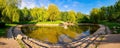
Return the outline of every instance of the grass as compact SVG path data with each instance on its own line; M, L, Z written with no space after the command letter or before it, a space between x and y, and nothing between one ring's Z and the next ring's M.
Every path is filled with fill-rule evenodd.
M58 21L60 20L56 21L46 21L42 22L30 21L25 21L17 23L14 23L13 26L16 24L58 24L64 21Z
M48 21L46 22L39 22L35 24L59 24L64 21L54 21L50 22L52 21Z
M5 37L6 35L6 28L0 28L0 37Z
M5 27L0 28L0 37L6 37L7 31L8 28L9 30L9 27L18 25L16 24L5 24Z
M9 27L18 25L16 24L5 24L5 26Z
M25 46L22 42L21 40L17 39L18 42L21 48L25 48Z
M112 29L115 25L116 27L119 26L120 28L120 23L112 22L108 22L104 21L99 23L106 25L107 27L108 25L110 29L111 28Z
M116 27L120 27L120 23L112 22L103 21L99 23L107 26L112 30L115 30L112 28ZM112 33L119 34L120 33L120 29L118 29L114 31L117 31Z

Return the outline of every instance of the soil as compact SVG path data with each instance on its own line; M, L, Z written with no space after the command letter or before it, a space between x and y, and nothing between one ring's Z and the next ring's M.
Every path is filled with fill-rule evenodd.
M4 38L0 38L0 48L20 48L20 47L17 41L13 39Z
M120 34L109 34L107 35L106 35L102 41L101 43L100 41L100 46L99 44L98 48L120 48L120 37L119 39L120 35Z

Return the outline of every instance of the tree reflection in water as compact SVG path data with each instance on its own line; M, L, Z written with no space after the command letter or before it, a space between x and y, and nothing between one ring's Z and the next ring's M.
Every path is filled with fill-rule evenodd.
M59 26L49 27L51 26L47 27L49 26L43 26L39 27L35 26L31 26L23 27L21 28L23 33L32 38L40 40L44 42L48 42L52 44L57 44L55 43L60 44L71 42L75 40L77 40L81 38L83 38L87 36L88 36L96 31L99 27L94 25L95 26L84 26L86 25L82 26L83 25L79 26L81 25L77 26L68 26L68 28L66 29L62 28L64 27Z

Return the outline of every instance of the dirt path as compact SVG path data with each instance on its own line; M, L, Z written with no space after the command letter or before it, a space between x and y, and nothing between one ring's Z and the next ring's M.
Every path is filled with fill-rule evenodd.
M0 39L0 48L20 48L20 47L17 41L13 39L1 38Z
M13 27L10 27L10 28L7 33L7 38L0 38L0 48L20 48L20 46L16 40L14 40L12 32Z
M120 37L119 39L120 35L120 34L109 34L105 36L105 37L98 47L99 48L120 48Z

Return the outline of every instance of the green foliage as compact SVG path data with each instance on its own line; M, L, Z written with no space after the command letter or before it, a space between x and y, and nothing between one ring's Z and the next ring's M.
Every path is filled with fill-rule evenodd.
M90 14L90 20L94 22L92 23L98 23L100 19L100 13L99 15L100 9L96 8L93 8L93 9Z
M100 8L95 8L91 11L90 16L88 15L83 14L80 12L74 12L73 10L69 11L60 12L57 6L53 4L51 4L47 7L49 8L47 9L43 7L37 8L39 7L35 7L31 9L23 8L25 9L19 9L18 6L20 5L21 1L22 0L0 0L0 22L11 23L15 23L13 22L20 23L30 23L41 22L45 22L52 21L52 22L60 20L61 21L76 23L76 22L79 23L85 23L89 22L90 24L90 22L95 23L100 23L98 22L106 20L111 22L115 21L113 22L120 22L120 10L119 12L120 8L120 0L119 0L115 3L116 4L111 6L105 7L104 6Z
M83 21L84 16L85 15L80 12L77 12L76 17L76 22L80 22L79 23Z
M5 37L6 35L5 29L6 30L5 28L0 28L0 37Z
M17 7L19 4L19 2L17 2L21 0L4 0L5 1L0 0L1 4L0 2L0 15L3 17L0 17L2 22L8 22L6 23L10 22L9 23L15 22L19 22L19 9Z
M76 15L74 11L72 10L68 12L68 16L67 19L68 17L68 22L75 22L76 20Z
M16 8L10 6L6 6L6 7L3 11L2 13L3 17L2 18L3 22L7 22L7 21L12 23L13 22L19 22L19 10Z
M68 21L67 15L68 17L68 12L61 12L60 17L61 15L61 20L66 22L67 21Z
M115 33L115 34L117 33L118 34L119 33L120 34L120 30L119 27L120 27L120 23L117 23L117 22L108 22L108 21L102 21L98 23L105 25L105 26L108 26L112 32L112 33ZM118 28L118 29L114 29L114 28ZM115 31L115 32L114 32Z
M82 16L84 17L80 20L81 22L79 23L91 23L91 19L90 21L89 16L85 15L87 16Z
M20 21L28 21L32 18L30 16L30 12L25 6L25 8L21 10L20 14L21 16L20 17Z
M102 21L106 20L110 22L120 22L120 10L119 12L120 8L120 0L119 0L115 3L116 4L111 6L105 7L104 6L99 9L94 9L91 11L90 18L92 21L92 22L97 23L100 21Z
M41 21L46 21L48 18L48 14L46 9L44 8L34 8L30 10L30 13L33 19L34 20L38 22Z
M49 17L48 19L51 21L54 21L59 19L60 18L59 15L60 17L60 12L57 6L53 4L50 4L48 8L48 12L47 10Z

